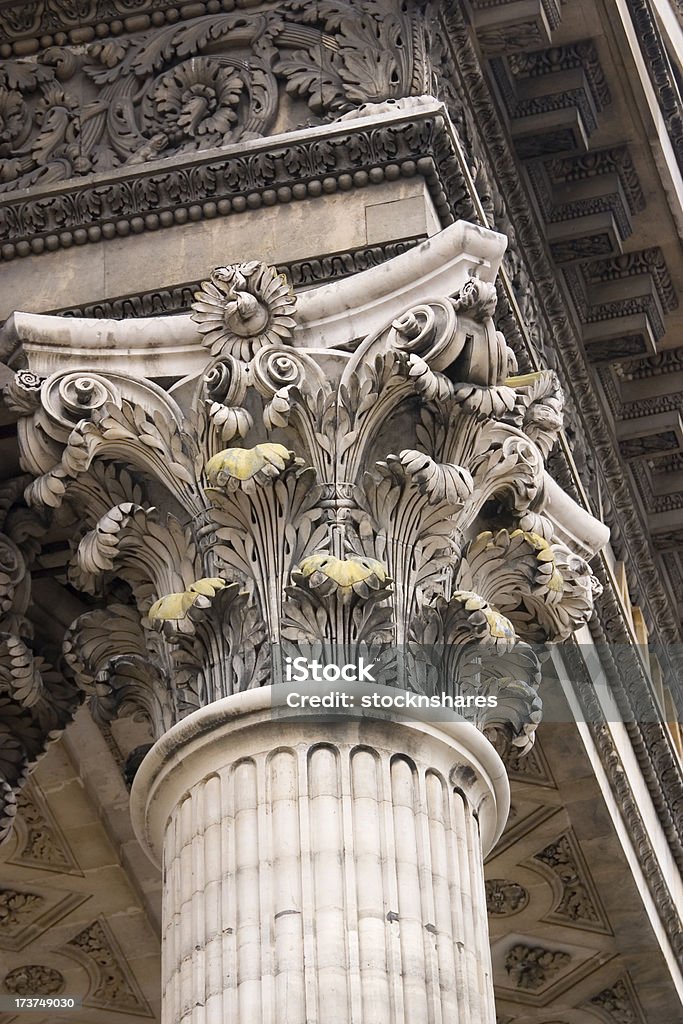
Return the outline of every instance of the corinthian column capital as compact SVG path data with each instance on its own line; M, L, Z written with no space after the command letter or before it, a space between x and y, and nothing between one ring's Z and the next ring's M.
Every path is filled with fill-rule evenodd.
M156 744L143 761L133 787L132 808L138 839L164 868L162 964L165 1024L197 1024L220 1018L243 1024L361 1021L365 1024L425 1024L433 1018L492 1024L494 1015L482 865L508 814L507 778L495 746L530 747L541 712L536 645L563 640L590 615L596 586L586 559L606 540L606 531L555 486L543 465L562 425L562 393L553 371L518 375L514 356L494 324L495 279L505 239L461 222L404 255L357 277L295 296L281 274L257 261L216 268L201 285L189 316L117 323L16 315L9 327L22 340L29 366L8 383L7 394L17 412L28 503L47 521L72 532L71 585L95 600L65 633L64 662L100 720L131 711L148 718ZM300 656L329 678L355 666L354 704L305 715L283 686ZM414 705L446 697L455 710L430 721ZM55 355L68 344L69 368L55 369ZM366 664L372 665L372 685L361 679Z
M71 515L78 534L68 580L81 591L106 597L106 604L78 618L66 635L64 653L74 677L105 719L131 706L150 716L156 737L189 713L235 693L282 680L282 660L303 647L321 652L323 660L374 661L382 684L424 693L481 694L488 699L470 718L481 730L502 729L513 743L527 748L540 715L534 644L563 640L590 615L596 584L586 560L605 540L604 530L554 486L543 465L562 425L562 392L552 370L518 376L514 355L494 325L495 279L505 240L494 233L460 222L412 251L354 278L295 297L283 276L257 261L216 268L199 289L190 316L144 321L71 323L65 328L85 365L39 377L52 364L58 327L63 340L65 320L16 314L14 323L38 380L21 370L9 389L21 415L22 459L34 477L25 499L48 515ZM173 351L186 375L167 386ZM159 349L157 380L148 372ZM92 348L93 330L105 345Z

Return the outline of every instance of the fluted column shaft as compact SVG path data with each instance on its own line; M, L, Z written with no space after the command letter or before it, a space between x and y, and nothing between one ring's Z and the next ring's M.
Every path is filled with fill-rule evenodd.
M486 740L470 725L335 716L317 721L269 707L269 691L255 691L221 701L194 714L168 733L148 756L134 785L133 802L137 831L164 862L163 939L163 1024L495 1024L482 865L484 853L507 814L507 784L502 764Z

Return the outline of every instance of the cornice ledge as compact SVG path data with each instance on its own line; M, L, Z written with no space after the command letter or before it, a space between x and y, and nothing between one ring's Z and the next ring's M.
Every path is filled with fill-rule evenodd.
M408 251L362 273L298 295L298 323L291 343L298 348L348 348L348 339L368 336L426 295L454 294L472 275L489 284L495 280L507 242L504 235L461 220ZM189 314L121 320L65 318L61 316L15 312L0 331L0 359L23 365L39 376L49 375L69 364L148 377L182 377L199 374L211 359L201 342L201 334Z
M99 243L141 231L166 229L203 219L239 215L262 205L274 205L321 197L325 180L325 192L376 185L399 176L422 177L442 223L450 224L459 217L468 217L474 212L462 180L461 157L452 139L446 105L432 96L426 95L366 104L326 125L304 128L182 156L168 157L0 195L0 232L3 261L54 252L62 248ZM335 148L334 161L319 158L321 142ZM365 145L349 147L349 140L361 137ZM446 192L459 195L460 202L451 203ZM297 151L302 159L291 162L292 151ZM266 157L269 169L261 168Z
M612 541L619 557L633 566L637 576L637 585L651 622L656 623L658 636L664 644L680 645L681 629L660 580L660 573L652 558L645 528L633 504L632 495L623 477L623 471L590 382L585 355L579 345L568 318L566 301L562 296L544 250L544 246L519 180L518 169L509 149L508 141L492 104L489 91L462 14L456 6L449 6L444 19L462 80L466 84L476 123L485 127L482 132L490 166L502 194L520 245L529 262L530 280L534 287L529 293L537 299L537 308L543 312L541 329L544 340L539 347L546 351L550 348L549 339L553 339L552 347L561 357L563 383L580 408L579 435L595 449L598 472L608 483L612 505L605 510L606 521L612 526ZM576 482L567 466L565 485L570 490ZM675 676L678 659L671 659L671 671Z

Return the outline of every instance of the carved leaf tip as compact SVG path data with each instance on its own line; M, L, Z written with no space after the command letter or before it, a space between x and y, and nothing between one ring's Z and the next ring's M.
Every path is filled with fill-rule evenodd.
M231 584L222 578L214 577L204 577L193 582L185 591L168 594L157 600L150 608L147 615L150 623L156 628L163 628L166 623L175 624L182 631L193 630L192 624L187 622L184 627L180 624L190 616L193 609L203 610L211 606L212 601L220 591L230 587L237 590L237 584Z
M365 598L373 592L389 590L392 582L384 565L376 559L360 556L352 556L342 559L325 552L314 554L303 560L291 574L295 583L318 591L324 597L337 591L348 596L352 593Z
M252 479L262 485L282 475L288 467L296 464L303 465L303 460L297 459L293 451L278 443L266 442L250 448L240 448L226 449L213 456L207 463L205 468L208 481L211 486L231 490Z

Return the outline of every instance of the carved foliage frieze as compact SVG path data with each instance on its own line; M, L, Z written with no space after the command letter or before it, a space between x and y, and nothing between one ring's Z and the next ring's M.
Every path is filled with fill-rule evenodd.
M600 1012L603 1017L612 1024L642 1024L644 1019L638 1005L630 979L620 978L612 985L607 987L591 998L587 1005Z
M18 0L7 4L0 16L0 32L4 40L15 42L15 52L26 52L32 41L43 46L62 45L68 41L79 43L97 36L116 36L124 32L175 21L186 17L185 7L178 10L177 0L79 0L75 2L60 0L34 0L29 4ZM259 6L252 0L241 0L241 7ZM225 0L222 6L226 9L236 6L234 0Z
M80 873L76 861L42 797L38 796L34 781L23 788L17 795L17 823L18 845L11 861L24 865L67 874Z
M221 11L127 35L40 50L35 58L8 60L0 72L0 153L4 158L0 190L47 184L128 164L139 165L157 158L261 138L278 128L294 127L304 118L331 118L365 102L378 102L426 91L425 55L418 4L395 5L384 0L368 0L362 12L344 0L313 7L301 0L262 4L259 10ZM270 158L266 152L256 159L267 175Z
M663 116L679 167L683 167L683 103L681 99L681 86L669 55L653 9L645 0L628 0L628 7L643 56L644 63L657 94L660 109Z
M517 989L532 992L542 990L550 985L559 974L568 967L572 957L565 951L548 949L542 946L530 946L523 943L517 943L510 948L505 959L505 969Z
M96 919L71 939L65 946L65 951L77 956L85 965L91 978L91 986L84 1000L84 1005L131 1013L146 1017L153 1017L152 1013L108 927L102 920Z
M514 52L520 50L535 50L549 42L553 30L557 28L561 20L561 9L560 0L537 0L533 5L507 0L469 0L469 6L478 44L487 56Z
M0 254L5 261L99 241L219 216L236 215L265 206L300 201L354 188L362 188L403 177L423 176L441 221L447 224L457 217L472 219L475 206L464 185L463 171L437 104L416 101L399 101L394 112L398 115L391 125L364 128L361 123L351 131L343 120L326 128L322 136L310 140L300 136L265 149L256 145L250 155L213 152L199 163L190 155L172 164L143 164L132 173L112 172L69 188L68 194L59 190L38 197L21 190L9 190L0 202L0 236L4 241Z

